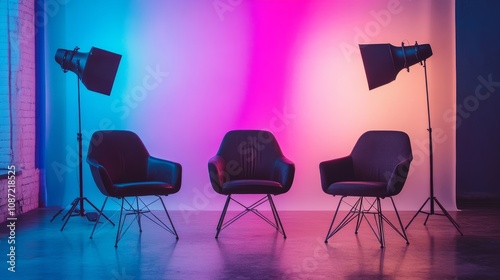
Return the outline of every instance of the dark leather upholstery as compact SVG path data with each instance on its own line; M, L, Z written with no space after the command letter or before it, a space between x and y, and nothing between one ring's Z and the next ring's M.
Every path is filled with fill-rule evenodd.
M128 228L124 229L126 216L134 215L134 219L138 222L139 230L142 231L141 216L144 216L162 228L179 238L162 197L179 192L181 185L182 166L178 163L153 157L149 153L141 140L133 131L111 130L107 131L96 131L91 138L87 159L93 178L98 188L106 197L90 237L92 238L109 197L121 199L121 208L115 243L116 248L119 241ZM169 221L170 226L165 223L149 209L149 205L159 200ZM140 198L144 196L156 196L155 201L146 203Z
M140 196L157 195L167 195L176 193L180 190L182 169L180 164L150 156L146 148L141 140L134 132L128 131L98 131L93 134L90 142L90 146L87 159L94 180L99 189L104 195L114 197Z
M235 130L227 133L223 139L218 152L214 157L210 159L208 165L212 186L217 193L224 194L271 194L276 195L285 193L290 190L294 177L295 167L293 163L284 156L273 134L267 131L257 130Z
M267 222L286 238L286 234L271 195L286 194L290 189L293 181L295 170L294 164L284 156L274 136L271 132L259 130L234 130L228 132L224 137L216 155L209 160L208 166L211 183L217 193L228 196L218 224L216 238L218 238L220 231L228 226L246 214L251 212ZM234 199L233 195L241 194L264 194L263 198L249 206L244 205ZM231 201L235 201L241 206L245 208L245 210L224 223L228 206ZM255 209L267 200L270 204L273 215L273 221Z
M357 233L362 221L365 220L369 225L380 243L381 247L385 246L384 222L389 224L409 245L409 241L392 197L400 193L406 181L412 159L412 151L409 137L406 133L399 131L367 131L359 138L352 151L348 156L327 161L321 162L319 166L322 188L325 193L335 196L341 196L326 237L325 242L353 220L357 219L355 233ZM383 214L380 200L388 197L392 203L398 220L399 229ZM341 221L334 227L339 208L345 197L357 197L357 201L353 203L346 203L352 208ZM373 226L367 216L373 215L376 221Z
M400 131L368 131L360 137L349 156L320 163L321 182L323 191L328 194L346 196L387 197L399 194L405 183L412 158L411 144L407 134Z

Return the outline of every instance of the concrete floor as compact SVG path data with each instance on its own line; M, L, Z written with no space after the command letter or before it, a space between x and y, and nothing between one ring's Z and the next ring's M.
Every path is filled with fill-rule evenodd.
M174 236L144 219L142 235L134 223L120 242L118 248L114 247L116 228L107 223L95 234L93 239L89 239L93 224L82 217L72 217L63 232L59 231L62 224L60 219L50 222L57 209L37 209L18 218L15 231L15 246L16 273L8 272L8 255L10 248L7 237L8 229L5 223L0 227L0 261L1 265L0 279L268 279L500 279L500 209L465 210L451 213L460 225L465 236L460 235L444 216L431 216L427 225L422 225L426 215L420 214L407 230L410 246L390 228L386 226L386 246L383 250L368 226L363 223L358 234L354 235L354 223L350 224L330 239L328 244L323 243L333 212L279 212L288 237L286 240L266 223L254 215L247 215L222 231L218 239L213 238L220 212L170 212L180 237L177 241ZM415 212L400 212L403 223L407 223ZM387 211L387 216L394 218L394 213Z

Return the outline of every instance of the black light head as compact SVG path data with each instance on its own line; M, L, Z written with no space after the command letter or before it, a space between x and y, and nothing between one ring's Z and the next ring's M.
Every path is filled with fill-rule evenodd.
M433 55L432 50L429 44L417 45L396 47L390 44L361 44L359 45L369 88L370 90L386 84L392 82L400 71L405 68L409 69L410 66L423 61Z
M55 60L62 68L64 72L70 71L76 74L85 86L89 90L108 95L110 95L111 91L118 68L121 59L121 55L94 47L87 53L78 52L78 47L73 50L58 49L55 55Z

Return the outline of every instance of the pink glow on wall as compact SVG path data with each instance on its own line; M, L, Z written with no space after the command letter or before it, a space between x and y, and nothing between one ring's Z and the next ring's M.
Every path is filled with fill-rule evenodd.
M271 2L257 1L249 8L252 21L248 36L250 37L249 69L247 77L247 83L244 94L244 98L237 124L243 127L264 127L269 126L269 121L272 117L272 113L285 105L288 100L287 94L289 90L288 86L291 80L290 66L294 63L295 55L292 51L298 39L298 34L303 26L303 21L307 19L307 15L304 11L308 6L308 2L303 1L292 5L284 5L278 2Z
M224 134L231 129L268 129L275 134L284 152L296 164L297 170L294 185L288 194L277 197L276 202L279 209L332 210L335 199L322 193L319 181L318 162L349 153L355 141L364 131L374 129L396 129L405 131L410 135L416 156L407 185L398 198L401 210L417 209L428 195L428 160L426 152L426 111L422 67L414 65L409 73L402 71L395 82L369 92L357 44L362 43L391 43L397 46L403 40L431 44L435 55L428 60L429 80L434 124L447 138L436 146L436 188L441 201L449 208L454 207L454 132L441 114L454 105L453 1L407 1L399 0L361 1L234 1L223 8L214 6L212 1L130 1L128 6L94 1L96 5L115 11L116 24L101 22L100 29L115 31L114 37L104 33L79 33L78 38L68 33L66 40L69 46L80 40L124 54L112 94L109 98L91 94L85 96L84 106L99 106L97 113L86 115L84 122L87 131L97 130L102 119L109 118L114 128L133 130L141 136L153 155L180 162L183 166L183 187L170 208L184 210L221 210L224 198L214 194L209 183L207 162L216 152ZM77 17L89 4L70 2L66 7L67 18ZM59 33L58 27L50 27L49 32ZM86 183L91 186L92 181L87 171Z

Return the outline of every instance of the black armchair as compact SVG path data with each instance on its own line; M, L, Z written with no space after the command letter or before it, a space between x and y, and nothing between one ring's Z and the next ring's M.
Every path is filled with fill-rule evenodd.
M274 136L271 132L259 130L235 130L227 133L224 137L218 152L214 157L209 160L208 166L211 183L216 192L227 197L217 228L216 238L218 238L220 231L249 212L254 213L275 228L286 238L285 232L271 195L280 195L289 191L293 182L295 167L293 163L284 156ZM234 199L233 195L241 194L262 194L266 196L249 206L246 206ZM246 209L225 223L224 219L231 199ZM269 201L274 218L274 223L255 208L267 201Z
M399 131L367 131L360 137L349 156L327 161L320 163L320 172L322 189L327 194L341 197L327 234L325 242L352 220L357 219L355 233L357 233L363 219L367 221L382 247L386 246L385 241L383 223L385 222L404 238L409 245L409 241L392 197L400 193L405 183L413 156L409 138L406 133ZM399 222L400 230L382 213L380 198L390 198ZM358 198L342 221L332 230L340 206L344 198L353 196ZM373 213L375 227L366 216ZM374 198L371 202L365 198ZM367 205L362 204L367 201Z
M142 141L135 133L130 131L111 130L109 131L96 131L91 137L87 159L93 178L98 188L106 197L90 238L92 238L97 225L109 197L117 198L121 200L120 218L115 243L115 248L124 233L123 230L126 216L131 215L137 220L140 231L142 231L141 220L142 216L149 219L174 235L179 238L162 198L180 191L182 170L180 164L150 156ZM160 201L169 221L170 227L166 225L163 221L150 210L148 206L157 201ZM140 198L146 196L157 196L153 202L146 203Z

